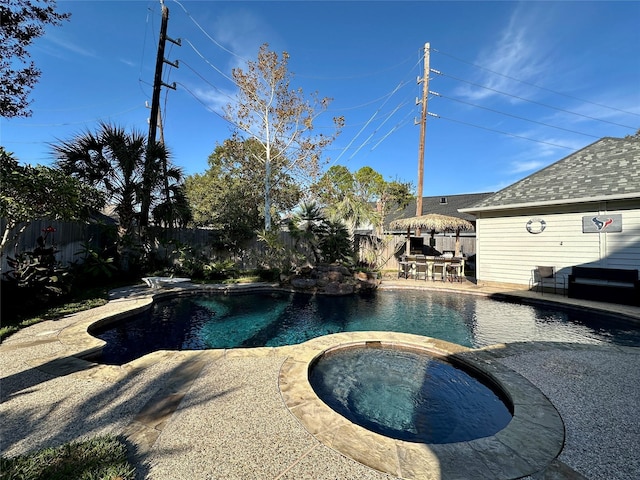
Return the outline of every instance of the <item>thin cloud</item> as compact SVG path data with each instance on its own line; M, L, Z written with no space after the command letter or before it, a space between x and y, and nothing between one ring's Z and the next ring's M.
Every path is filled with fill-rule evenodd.
M199 101L206 105L206 107L220 115L223 115L224 108L230 101L233 94L231 93L225 93L215 89L195 87L189 90L193 91L193 95L197 97Z
M486 71L474 82L488 87L482 88L471 86L464 87L457 92L473 101L485 99L497 95L496 91L507 92L513 95L520 95L531 88L507 77L525 81L539 80L540 72L548 69L548 59L545 44L546 35L543 18L538 13L538 9L527 4L520 4L513 12L507 24L501 32L496 42L480 54L474 63L500 75Z
M519 131L518 133L522 138L514 138L516 154L503 160L504 167L500 168L499 177L516 178L511 183L552 164L592 142L588 140L573 139L568 137L551 136L541 130L532 129ZM530 142L524 138L537 138L539 142ZM569 147L563 148L558 145Z
M262 18L245 8L241 8L236 10L223 12L216 19L212 26L212 31L216 32L215 38L236 55L230 57L230 68L240 67L244 66L247 60L255 60L260 46L265 43L269 43L272 50L276 44L282 43L280 35Z
M572 117L568 119L578 125L584 125L585 123L592 122L594 127L599 128L608 128L622 125L636 128L640 127L640 97L636 94L635 98L631 94L616 98L610 96L594 100L593 103L581 102L576 102L568 109L578 115L565 114L565 118ZM620 127L623 132L625 127Z
M138 63L127 59L121 58L118 60L123 64L130 67L138 67L139 65Z
M50 45L42 48L50 54L59 57L63 57L65 53L70 53L70 54L93 58L97 57L95 51L83 47L79 42L65 38L59 35L50 33L45 37L49 44L53 44L53 49Z
M509 180L503 180L499 182L485 185L486 186L479 187L478 191L489 192L498 192L503 189L511 185L522 178L517 179Z
M529 160L525 161L516 161L511 163L511 169L508 173L515 174L531 172L538 170L547 165L547 163L540 160Z

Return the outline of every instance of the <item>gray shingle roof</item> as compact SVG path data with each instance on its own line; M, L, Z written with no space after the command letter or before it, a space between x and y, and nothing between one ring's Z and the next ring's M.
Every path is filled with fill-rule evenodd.
M422 211L422 215L433 214L431 213L461 218L470 221L475 221L475 216L468 213L462 213L457 210L473 205L482 200L493 195L493 191L489 193L481 193L435 196L423 197ZM400 211L390 213L385 219L384 224L387 228L391 221L398 219L416 217L416 202L414 199L406 208Z
M469 208L464 208L465 212L470 212L499 207L542 204L563 204L586 200L590 198L606 198L611 199L640 197L640 135L621 138L605 137L586 147L478 202Z

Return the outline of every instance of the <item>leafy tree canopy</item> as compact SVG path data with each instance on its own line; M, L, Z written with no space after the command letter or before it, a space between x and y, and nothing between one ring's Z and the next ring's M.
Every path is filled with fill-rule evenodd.
M385 181L383 176L370 167L366 166L353 173L343 166L336 165L330 168L315 186L314 190L331 215L344 220L350 225L352 230L367 224L373 225L380 233L385 216L395 209L404 209L413 198L411 184L397 180Z
M7 118L31 116L28 95L40 77L41 72L30 59L28 48L35 39L43 35L47 24L58 25L69 18L69 14L56 12L56 0L3 0L0 4L0 115Z
M252 236L264 221L264 210L261 206L263 195L261 185L266 173L264 163L254 161L263 154L262 146L254 139L242 141L236 136L217 146L208 159L209 168L205 173L187 177L185 181L186 194L193 213L193 220L197 225L210 227L223 231L225 235L224 242L230 245ZM293 208L302 194L291 177L282 169L271 170L272 193L271 214L276 216Z
M14 238L21 234L31 221L38 219L65 220L82 220L88 217L92 209L100 209L104 204L104 198L97 190L57 169L44 166L21 166L11 153L0 147L0 183L2 187L0 194L0 216L7 221L0 245L0 253L2 253L9 239L10 232L20 224L20 230L14 234Z

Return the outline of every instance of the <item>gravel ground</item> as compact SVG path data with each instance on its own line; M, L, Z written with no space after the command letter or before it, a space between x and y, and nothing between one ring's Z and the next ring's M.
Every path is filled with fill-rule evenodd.
M167 479L389 479L393 477L372 470L325 447L305 431L284 405L277 386L278 371L285 357L225 357L212 360L206 365L162 430L149 453L138 461L141 478L162 480ZM117 367L96 367L59 376L47 374L47 361L62 352L56 333L73 321L66 319L54 322L49 321L24 329L0 345L0 455L11 456L69 441L107 433L119 434L184 365L185 357L168 355L160 361L127 374ZM543 391L559 411L565 423L567 442L558 460L588 479L633 480L640 478L640 458L637 453L640 436L640 349L593 346L544 345L541 349L504 349L498 361L521 374ZM539 474L531 479L575 478Z
M595 346L581 349L559 349L512 356L500 360L507 366L530 380L549 398L559 412L565 424L565 446L558 459L589 479L626 480L636 480L640 478L640 458L638 451L640 440L640 348L615 348Z
M281 399L277 384L277 376L284 358L225 358L208 365L194 384L169 423L165 426L149 457L144 460L148 478L159 479L312 479L316 480L345 479L381 480L393 478L357 463L323 446L303 429L295 418L291 415Z
M45 447L58 445L73 440L105 434L119 434L162 383L176 364L170 361L158 363L149 368L136 371L123 378L108 374L115 369L108 369L100 375L95 369L75 372L67 375L57 376L45 372L47 360L55 357L63 351L63 347L56 339L57 333L72 321L62 320L43 322L20 331L5 341L0 347L0 455L13 456Z

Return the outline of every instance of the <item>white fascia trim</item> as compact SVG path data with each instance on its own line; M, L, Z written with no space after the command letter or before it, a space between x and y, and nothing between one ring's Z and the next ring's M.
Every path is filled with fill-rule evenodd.
M470 213L488 211L507 210L547 206L586 203L590 203L606 201L611 201L632 199L636 199L640 200L640 194L636 193L632 193L614 196L608 196L606 195L594 197L585 197L573 199L544 201L502 205L474 208L468 208L458 209L458 212L463 213Z

